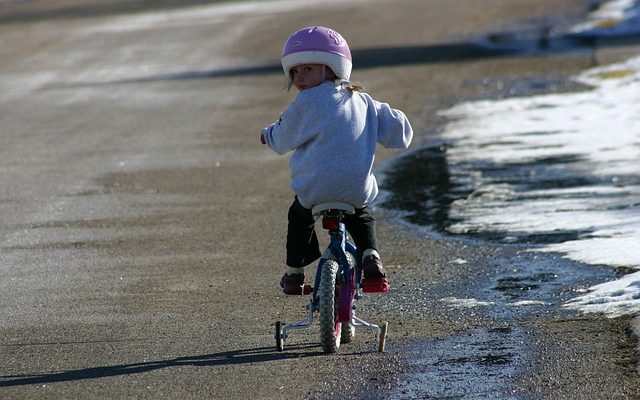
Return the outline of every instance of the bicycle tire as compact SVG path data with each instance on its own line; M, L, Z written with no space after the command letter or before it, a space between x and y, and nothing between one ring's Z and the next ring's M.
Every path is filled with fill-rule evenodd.
M352 342L355 336L355 330L356 332L355 326L350 323L344 323L343 321L341 329L341 338L340 340L341 344L347 344ZM350 265L350 268L355 269L355 258L353 254L349 252L346 252L347 259ZM356 278L355 272L353 272L352 279ZM337 310L339 315L340 311L341 310Z
M343 323L341 329L341 338L340 340L341 344L347 344L352 342L355 336L355 327L350 323Z
M321 345L325 353L335 353L338 349L340 345L341 332L342 324L336 320L336 301L337 297L336 286L336 278L339 268L338 262L331 260L327 260L318 267L321 268L321 273L320 286L318 292L320 339Z

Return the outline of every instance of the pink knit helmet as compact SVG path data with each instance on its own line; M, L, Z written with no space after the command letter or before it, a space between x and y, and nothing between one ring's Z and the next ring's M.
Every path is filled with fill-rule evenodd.
M281 61L285 75L289 78L289 73L290 69L296 66L304 64L322 64L326 65L340 78L344 80L349 80L352 68L352 63L351 52L345 39L337 32L331 29L320 26L302 28L291 35L286 42L283 51Z

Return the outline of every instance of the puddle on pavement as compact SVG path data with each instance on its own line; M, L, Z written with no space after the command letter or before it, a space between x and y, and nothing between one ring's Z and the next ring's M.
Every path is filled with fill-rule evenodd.
M401 399L492 399L501 400L520 399L513 391L513 378L520 367L527 361L523 347L527 341L527 332L520 328L498 328L496 329L474 329L463 332L459 335L412 344L406 351L413 353L410 362L411 373L400 377L400 383L394 390L391 397Z
M533 291L539 290L544 283L550 283L559 278L556 273L535 272L529 274L509 276L505 276L498 278L494 289L502 294L504 298L513 299L518 299Z
M447 158L447 143L436 143L432 145L418 150L399 159L385 172L384 187L387 193L381 206L400 211L404 220L420 226L429 226L439 232L495 242L510 243L541 244L561 243L570 240L575 240L591 233L588 229L557 229L539 232L513 231L502 229L499 223L479 227L473 226L462 231L451 228L457 225L463 225L469 216L453 209L454 202L484 196L488 198L500 196L499 189L504 184L515 185L520 191L512 202L532 203L538 200L535 196L540 189L565 189L581 187L597 187L610 181L604 178L581 176L579 172L563 167L568 161L559 158L534 160L535 161L497 165L487 162L468 162L452 165ZM476 187L477 175L495 182L491 188L495 193L488 191L483 192ZM614 196L608 193L603 194L591 193L594 202ZM563 199L559 193L556 198L560 201L570 201L573 199Z
M523 248L505 252L502 256L483 260L470 260L476 269L482 267L484 277L469 285L467 281L449 282L443 287L432 287L428 292L409 290L401 293L404 302L421 305L425 303L424 296L439 300L438 305L431 304L428 311L434 315L451 313L450 317L461 328L451 336L406 343L394 343L394 351L408 356L408 371L400 376L391 397L395 399L520 399L517 378L536 366L532 359L536 347L532 332L527 329L528 322L553 314L557 316L573 313L561 307L567 300L575 296L576 291L590 286L595 282L611 279L617 273L612 270L588 266L550 254L536 254ZM396 306L394 293L389 292L388 303Z

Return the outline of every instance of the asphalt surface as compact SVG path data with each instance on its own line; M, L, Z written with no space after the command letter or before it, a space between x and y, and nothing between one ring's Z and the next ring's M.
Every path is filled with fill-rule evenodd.
M292 1L211 4L195 1L53 1L0 1L0 376L0 398L262 398L425 398L424 392L406 383L425 370L417 364L434 340L453 346L466 343L469 332L516 332L527 341L517 347L526 357L503 386L487 386L485 391L465 387L467 398L586 399L639 399L635 344L627 318L613 320L558 311L501 319L444 306L441 298L463 296L476 281L488 278L499 260L527 257L515 250L435 238L399 223L393 212L377 209L382 253L393 283L389 296L366 298L361 315L373 322L390 321L388 352L378 353L371 334L358 332L355 342L331 357L321 354L316 333L293 335L284 353L276 352L273 332L275 320L291 321L302 316L305 299L283 297L278 286L283 267L286 214L291 198L286 157L277 156L259 144L258 129L273 121L295 94L286 91L277 60L285 37L300 27L315 24L332 26L347 38L355 55L363 55L362 69L355 60L354 77L374 96L406 111L417 133L415 147L428 141L441 122L434 111L462 99L495 93L494 85L521 78L549 75L564 77L598 62L594 52L585 51L551 55L490 57L485 54L450 57L401 57L426 49L464 49L472 34L563 22L559 15L575 18L587 12L583 1L433 0L323 2L322 6ZM378 157L380 169L398 153L381 150Z

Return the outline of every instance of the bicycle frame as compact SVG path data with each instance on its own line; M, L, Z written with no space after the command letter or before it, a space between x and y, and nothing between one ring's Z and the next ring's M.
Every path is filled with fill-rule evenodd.
M319 261L314 284L313 293L313 299L317 299L317 291L320 285L321 271L321 267L327 260L331 259L337 261L340 266L339 276L342 280L339 301L339 322L349 322L351 318L351 312L352 304L355 299L361 276L360 267L360 262L357 256L357 251L355 246L347 240L347 235L344 223L339 222L338 229L330 229L329 234L331 239L327 249ZM348 259L347 252L351 254L356 263L352 266ZM324 217L341 219L341 215L329 216ZM314 309L317 309L316 300Z
M347 238L348 234L342 220L345 210L331 210L322 211L323 227L329 231L330 243L320 259L316 273L312 295L306 306L306 318L283 326L279 338L276 332L276 339L284 341L292 330L306 329L311 327L313 323L313 313L319 311L318 289L320 285L322 267L327 260L335 260L340 266L337 278L341 280L339 296L337 303L338 308L336 317L339 323L349 323L357 329L375 330L376 340L380 342L380 351L384 350L384 337L386 330L381 334L381 327L363 320L355 315L355 301L362 297L360 290L360 284L362 275L360 262L356 248ZM330 227L325 226L324 221L327 218L339 221ZM356 262L352 266L348 258L348 252Z

